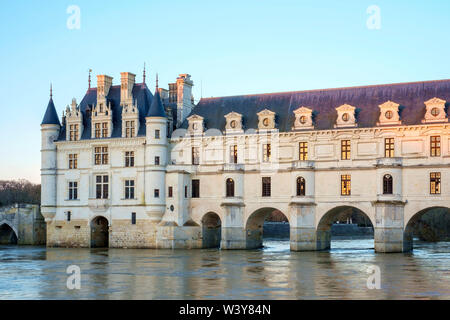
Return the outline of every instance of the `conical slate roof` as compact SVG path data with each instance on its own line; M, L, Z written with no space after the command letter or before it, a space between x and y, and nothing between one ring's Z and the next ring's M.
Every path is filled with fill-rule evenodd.
M155 92L151 105L147 114L147 117L167 117L164 109L163 105L158 88L159 87L156 87Z
M61 126L56 109L53 102L52 98L50 98L44 117L42 122L41 125L52 124L58 125Z

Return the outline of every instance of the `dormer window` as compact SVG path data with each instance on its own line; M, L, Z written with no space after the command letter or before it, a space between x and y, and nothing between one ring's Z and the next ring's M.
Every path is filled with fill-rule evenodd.
M203 117L194 114L194 115L191 116L187 118L187 119L189 123L188 130L190 134L202 134L203 132Z
M80 140L83 128L83 116L77 103L75 98L73 97L71 107L67 106L66 111L66 121L67 125L66 136L66 140L71 141L76 141Z
M391 101L388 101L384 103L380 105L379 104L380 112L379 120L376 125L397 125L401 124L399 113L399 104Z
M122 137L131 138L136 137L139 129L139 111L137 107L137 103L136 102L133 104L127 104L123 105L122 110Z
M109 103L107 107L102 107L102 103L98 104L100 105L94 106L92 116L92 134L91 138L107 138L111 137L113 128L112 118L111 105ZM125 128L125 124L123 124L122 127Z
M355 114L355 107L347 104L344 104L337 108L336 109L338 115L337 116L336 125L335 123L335 128L348 127L355 127L357 126Z
M300 107L294 111L295 117L294 125L292 129L295 130L308 129L312 129L314 128L312 118L312 109L305 107Z
M426 106L426 111L423 121L422 119L422 123L444 122L448 122L448 118L446 117L445 108L446 101L435 97L425 102L424 102Z
M234 112L231 112L226 115L225 114L226 122L225 131L228 132L242 132L242 115L238 113Z
M265 109L258 113L257 113L259 120L258 128L264 130L264 129L268 130L275 129L275 114L274 112L267 109Z

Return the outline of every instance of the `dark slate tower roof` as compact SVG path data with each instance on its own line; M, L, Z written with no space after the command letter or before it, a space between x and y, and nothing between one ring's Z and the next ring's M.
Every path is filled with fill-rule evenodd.
M59 120L58 115L55 108L52 97L51 96L44 116L44 117L41 124L42 125L50 124L61 125Z
M141 83L139 84L134 84L132 92L133 101L137 102L137 107L139 111L139 118L140 124L138 136L145 136L146 132L146 123L145 118L152 103L153 99L153 95L150 91L145 83ZM111 86L111 87L106 98L108 105L110 102L113 116L113 130L111 138L117 138L122 137L122 107L120 104L120 95L121 85ZM84 129L82 135L81 140L91 139L91 120L92 120L90 112L86 112L89 108L92 112L93 106L97 104L97 88L89 88L79 105L80 110L83 115L83 125ZM59 140L66 140L66 126L64 126L60 132Z
M258 128L258 118L257 113L267 108L276 113L276 126L280 132L291 131L295 120L294 110L302 106L312 108L315 130L322 130L333 129L337 118L336 108L344 104L349 104L356 107L356 119L359 128L370 127L375 127L380 115L379 105L389 100L399 104L400 116L403 125L420 125L426 111L424 102L434 97L446 100L448 109L450 98L450 79L442 80L354 87L262 94L235 96L212 98L203 98L192 111L191 115L195 114L203 117L206 129L214 128L224 131L226 122L224 116L232 111L242 114L244 129ZM185 128L189 127L186 119L180 127Z
M153 100L148 112L147 117L167 117L165 111L160 95L158 87L158 77L156 80L155 96L154 94Z

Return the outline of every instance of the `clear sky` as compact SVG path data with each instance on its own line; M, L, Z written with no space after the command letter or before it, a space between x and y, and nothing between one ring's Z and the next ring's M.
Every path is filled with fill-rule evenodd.
M129 71L137 74L137 81L142 82L143 62L148 63L147 83L153 90L155 73L159 72L160 86L165 87L180 73L190 73L194 82L194 97L205 97L299 90L450 78L450 18L450 0L423 1L407 0L283 1L243 0L211 1L150 1L18 0L2 2L0 14L0 109L0 179L28 179L34 182L40 182L40 125L49 97L49 84L53 83L54 100L59 116L74 96L80 102L87 88L88 69L93 68L93 86L97 86L95 74L107 74L114 77L114 84L120 83L120 72ZM73 12L67 13L67 8L75 4L80 10L80 29L68 28L74 26ZM376 4L380 14L366 10Z

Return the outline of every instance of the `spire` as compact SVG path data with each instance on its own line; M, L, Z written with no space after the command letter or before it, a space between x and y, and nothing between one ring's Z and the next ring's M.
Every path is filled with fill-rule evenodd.
M55 124L60 126L61 125L53 102L52 95L53 97L52 88L52 83L50 86L50 99L41 125L50 124Z
M92 69L89 69L88 84L88 89L91 89L91 75Z
M147 83L146 82L146 65L144 61L143 77L143 84Z
M156 86L155 91L151 105L148 112L147 117L167 117L165 111L160 95L158 88L158 74L156 77Z

